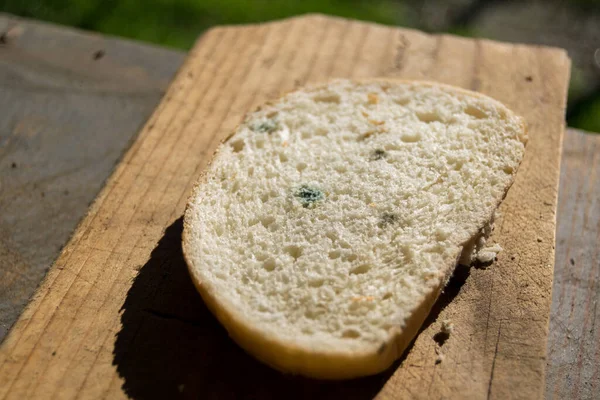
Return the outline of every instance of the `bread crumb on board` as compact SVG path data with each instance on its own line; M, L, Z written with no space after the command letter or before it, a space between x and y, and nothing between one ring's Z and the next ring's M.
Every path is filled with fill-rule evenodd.
M442 323L441 328L441 332L445 333L449 335L453 332L454 328L454 327L453 323L449 320L443 320Z
M495 244L492 246L484 248L477 252L475 258L477 262L483 263L487 263L492 261L496 258L498 253L502 251L503 249L499 244Z
M445 359L445 355L442 353L441 348L437 347L435 349L436 356L435 363L437 365L441 363Z
M488 265L492 263L503 249L498 243L490 246L486 246L489 237L494 229L494 221L498 214L497 211L492 219L492 220L481 229L478 235L465 244L463 251L458 261L459 264L468 265L476 264L483 265Z
M440 353L439 353L436 358L435 363L436 365L439 364L444 361L445 357L444 354Z

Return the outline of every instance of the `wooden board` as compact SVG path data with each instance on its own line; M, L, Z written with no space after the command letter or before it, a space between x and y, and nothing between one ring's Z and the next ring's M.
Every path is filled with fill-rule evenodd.
M600 387L600 322L600 293L600 206L600 136L570 130L566 132L561 171L561 180L558 210L559 220L557 229L556 254L552 309L548 347L548 366L546 388L546 400L598 398Z
M320 16L309 16L263 25L212 29L201 37L161 103L107 183L0 349L0 398L97 397L189 397L218 398L295 396L410 398L540 397L543 389L547 330L551 293L556 202L569 62L564 51L440 36ZM189 190L220 139L232 129L247 110L285 90L334 77L362 77L382 76L436 80L478 90L504 102L527 119L531 138L522 168L502 207L493 238L505 248L492 268L460 270L405 358L386 374L350 382L324 383L283 376L259 364L236 347L204 307L187 276L180 249L181 216ZM433 339L442 319L451 319L457 328L441 348ZM444 362L436 364L436 348L446 356Z
M82 218L137 132L159 102L184 56L180 52L19 19L0 14L0 31L5 39L0 45L0 254L0 342L14 322Z

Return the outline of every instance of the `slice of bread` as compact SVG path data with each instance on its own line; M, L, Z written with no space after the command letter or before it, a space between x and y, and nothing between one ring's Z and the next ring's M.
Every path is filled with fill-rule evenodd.
M481 95L445 85L422 82L372 80L356 82L336 81L323 86L296 91L249 114L235 132L222 144L190 197L184 220L183 248L192 278L207 305L238 344L259 359L280 370L317 378L340 379L380 373L400 357L416 334L454 268L465 246L469 250L510 187L525 150L526 132L522 120L499 102Z

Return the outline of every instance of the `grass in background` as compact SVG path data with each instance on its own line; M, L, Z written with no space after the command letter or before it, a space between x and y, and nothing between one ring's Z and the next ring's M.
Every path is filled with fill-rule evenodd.
M392 25L405 25L405 8L401 2L389 0L305 0L301 1L269 0L103 0L0 0L0 10L18 15L77 27L89 30L151 42L166 46L184 49L189 49L199 35L209 27L221 24L239 24L273 20L306 13L313 12L371 21Z
M593 100L574 115L568 120L568 125L573 127L591 132L595 132L600 133L600 97Z
M415 26L412 8L416 3L396 0L194 0L10 0L0 0L0 11L102 33L130 38L182 49L189 49L200 34L211 26L223 24L239 24L266 21L312 12L376 22L388 25ZM571 126L600 133L600 97L587 102L572 115L567 123ZM569 98L577 97L578 89L587 84L578 79L578 71L574 68ZM464 36L476 36L477 32L467 27L450 28L450 33ZM600 0L579 0L573 2L573 6L585 8L596 6Z

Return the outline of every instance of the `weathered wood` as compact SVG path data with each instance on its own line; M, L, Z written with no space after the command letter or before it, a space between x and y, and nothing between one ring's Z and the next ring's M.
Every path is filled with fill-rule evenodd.
M562 160L560 193L559 197L555 271L554 278L552 312L548 345L548 365L546 391L546 399L597 399L600 388L600 322L600 308L596 306L600 301L600 206L600 136L570 130L566 134Z
M0 342L21 311L108 177L136 133L155 107L184 57L182 53L154 47L0 15L0 31L3 35L3 42L0 46L0 220Z
M436 36L338 19L310 16L266 25L216 29L205 34L190 55L164 99L106 185L0 349L0 397L15 398L80 397L200 397L218 398L251 395L255 397L320 396L367 397L379 393L382 398L507 397L537 398L542 394L553 260L554 226L559 160L569 62L563 51ZM188 281L179 245L181 226L179 219L191 186L221 137L234 127L246 110L285 89L334 76L347 77L383 76L432 79L479 90L505 102L528 120L531 139L522 169L503 206L494 237L505 249L491 268L460 271L405 359L386 375L344 383L324 383L285 377L263 366L241 352L208 313ZM456 330L441 348L433 339L442 319L452 319ZM436 364L436 348L446 356L444 362Z

